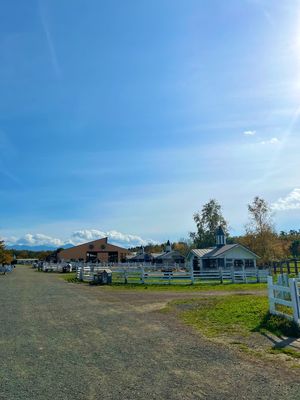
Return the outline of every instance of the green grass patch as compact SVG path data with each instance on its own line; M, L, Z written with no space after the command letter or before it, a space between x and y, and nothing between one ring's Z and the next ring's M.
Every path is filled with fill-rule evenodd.
M60 277L66 281L70 283L80 283L82 282L78 280L76 274L76 272L70 272L72 273L64 274Z
M188 324L199 330L207 336L211 337L235 335L244 336L251 334L251 332L271 332L278 336L284 336L299 337L300 333L299 328L293 322L277 316L270 315L268 311L268 298L264 296L244 295L231 295L225 297L211 298L177 301L171 303L171 307L174 306L179 313L180 317Z
M290 337L296 337L294 338L300 337L300 330L298 326L295 322L279 316L266 313L258 326L256 330L263 333L266 332L271 332L279 337L285 336Z
M274 347L268 351L270 352L268 353L275 354L284 354L294 358L300 359L300 354L299 352L289 348L286 348Z

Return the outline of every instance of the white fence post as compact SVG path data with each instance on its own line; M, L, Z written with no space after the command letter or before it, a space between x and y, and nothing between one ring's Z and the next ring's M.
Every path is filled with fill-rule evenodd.
M191 282L192 286L193 285L195 280L194 275L194 269L192 263L191 264L190 270Z
M271 314L274 314L275 310L274 294L273 285L273 278L272 276L268 276L268 285L269 303L269 310Z
M141 269L141 281L143 285L145 283L144 276L144 266L142 266Z
M233 266L231 269L231 277L232 283L235 283L235 271Z
M242 271L242 278L244 283L247 283L247 279L245 271L245 264L243 260Z
M293 318L296 323L299 324L300 315L299 304L299 294L296 280L294 278L290 278L289 281L289 286L291 293L291 299L293 307Z

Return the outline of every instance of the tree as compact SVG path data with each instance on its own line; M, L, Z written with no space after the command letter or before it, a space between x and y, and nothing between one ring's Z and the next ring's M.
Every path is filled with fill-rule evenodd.
M268 203L262 198L256 196L253 201L252 204L248 204L248 210L250 218L250 222L248 226L248 232L254 232L257 234L261 234L265 232L273 232L274 230L272 218L272 212L270 207Z
M290 246L290 250L293 257L299 257L300 253L300 240L293 240Z
M10 264L12 261L12 257L10 253L5 249L5 246L4 241L0 240L0 264Z
M222 209L220 204L215 199L211 199L209 202L203 205L201 212L196 212L193 217L197 228L197 232L191 232L190 237L193 242L194 246L201 248L202 247L207 247L214 246L216 242L215 236L217 228L221 225L226 235L228 235L228 225L222 214Z
M288 253L288 247L284 241L279 238L275 231L272 217L273 217L271 208L267 202L262 198L256 196L251 204L248 204L249 222L246 226L246 235L239 240L239 243L245 245L261 257L260 263L265 263L269 261L279 259L286 256Z
M180 252L183 256L186 256L190 250L191 249L191 245L190 241L187 240L183 238L182 238L177 242L173 243L173 250Z

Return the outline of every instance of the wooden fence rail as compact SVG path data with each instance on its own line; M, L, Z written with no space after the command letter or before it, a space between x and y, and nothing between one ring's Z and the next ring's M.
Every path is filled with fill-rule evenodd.
M300 259L286 259L288 260L273 261L268 264L269 269L275 274L285 274L283 273L292 274L298 276L298 275L300 271Z

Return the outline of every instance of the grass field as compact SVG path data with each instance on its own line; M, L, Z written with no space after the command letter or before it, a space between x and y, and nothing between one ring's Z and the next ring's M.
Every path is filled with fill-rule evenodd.
M266 296L244 295L230 295L213 298L214 297L191 300L180 300L170 303L169 308L175 307L183 321L199 330L207 336L210 337L237 335L242 336L251 334L251 332L262 332L260 333L270 332L278 336L300 337L300 331L296 324L283 318L268 314L268 299Z

